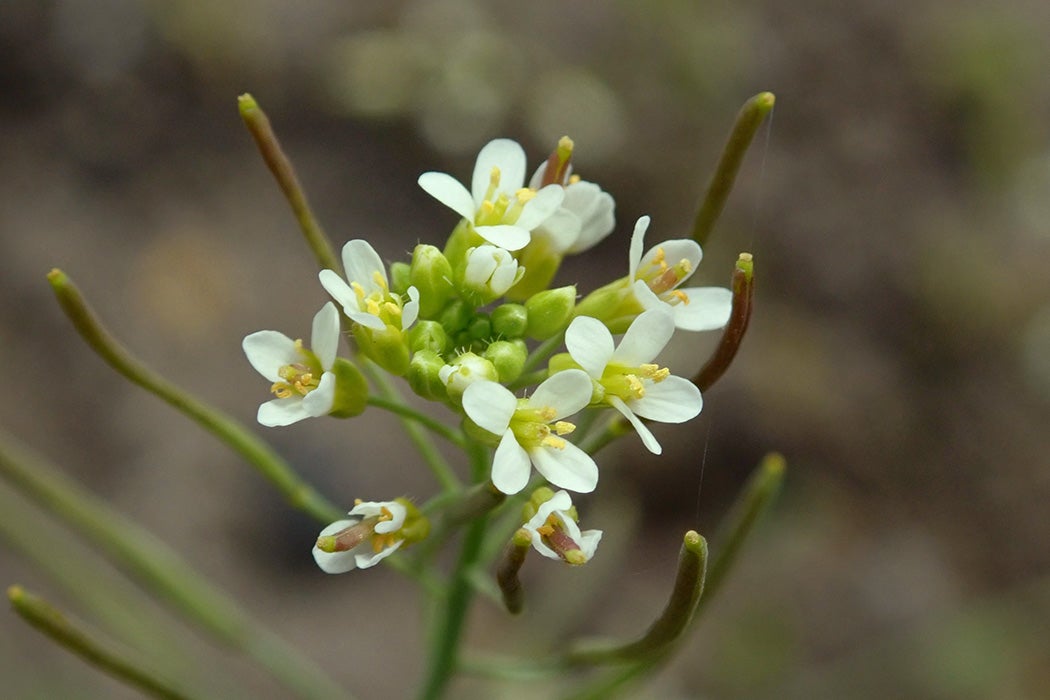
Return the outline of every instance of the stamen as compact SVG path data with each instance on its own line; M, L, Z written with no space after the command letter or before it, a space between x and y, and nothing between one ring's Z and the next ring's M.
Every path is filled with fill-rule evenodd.
M681 302L685 304L689 304L690 300L688 296L684 291L680 290L673 290L672 295Z
M388 287L387 282L382 272L378 270L374 270L372 275L372 279L380 288L384 293L388 291Z
M556 410L553 407L547 406L538 409L538 414L541 419L546 422L549 422L553 420L557 414Z
M637 398L641 398L645 396L644 384L635 374L626 374L625 376L630 392Z
M561 450L564 449L567 443L564 439L550 435L548 435L541 440L541 445Z
M271 393L278 398L288 398L294 394L288 384L284 382L276 382L271 387Z
M364 301L366 296L366 293L361 284L353 280L350 284L351 289L354 291L355 295L360 303Z
M567 184L572 185L570 184L575 184L581 181L581 177L576 174L572 174L568 179L568 180Z
M380 304L374 299L368 298L370 299L365 300L366 310L369 314L379 317L381 313Z
M379 517L379 522L389 521L393 520L393 515L389 509L384 505L381 509L381 513Z
M400 316L402 311L400 306L393 302L384 302L383 307L387 312L387 313L393 316Z
M565 421L557 421L553 427L554 431L559 435L564 435L572 433L576 428L575 424Z
M524 203L529 201L535 197L537 193L533 190L529 188L521 188L515 192L515 197L520 203Z

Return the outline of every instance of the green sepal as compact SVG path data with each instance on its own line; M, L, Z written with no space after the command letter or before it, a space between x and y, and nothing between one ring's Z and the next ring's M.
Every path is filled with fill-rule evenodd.
M468 326L467 331L470 336L473 340L486 340L492 337L492 326L490 317L486 314L478 314L473 319Z
M526 333L528 325L528 313L525 306L515 303L507 303L495 308L491 313L492 332L498 337L509 339L522 338Z
M339 418L347 418L359 415L366 409L369 392L369 387L366 379L356 365L344 358L336 358L331 370L336 378L336 385L333 406L328 415Z
M645 309L635 297L628 278L624 277L600 288L587 295L576 306L574 315L593 317L603 322L613 334L624 333L633 321Z
M439 375L441 369L445 363L442 357L435 352L428 350L421 350L414 353L410 362L406 378L412 390L418 395L429 400L445 400L447 396L446 388Z
M409 348L414 353L422 351L429 351L441 355L451 349L451 342L445 329L439 322L427 320L419 320L408 333Z
M575 305L576 288L573 284L569 286L543 291L530 298L525 305L528 314L527 335L536 340L545 340L556 335L564 330L572 318Z
M410 360L410 355L404 332L388 324L383 330L375 330L357 324L354 334L355 339L361 352L384 369L397 376L402 376L407 372Z
M497 447L503 435L496 435L479 426L472 420L468 417L464 415L462 426L464 433L470 438L485 446L492 447Z
M450 336L455 336L455 334L466 329L474 315L474 308L469 304L460 299L456 299L448 303L437 319L445 329Z
M491 362L495 368L499 377L498 381L505 384L515 381L522 374L528 354L528 350L523 340L518 339L509 341L505 340L491 342L482 355Z
M454 293L452 282L452 268L447 259L436 246L421 244L414 249L410 271L410 281L420 292L420 317L426 319L434 318L440 313Z
M400 497L393 501L405 507L406 511L405 521L398 533L404 538L406 547L424 539L430 534L430 522L412 502L406 498Z
M487 243L474 229L472 223L466 219L462 219L449 236L444 249L444 256L454 269L464 264L468 249Z
M407 294L407 290L412 284L410 277L410 267L407 263L400 261L390 263L390 287L391 291L403 297Z
M526 269L522 278L505 294L508 299L516 301L523 301L547 289L554 278L564 257L555 251L548 236L544 234L538 234L534 232L530 243L516 255L519 264Z

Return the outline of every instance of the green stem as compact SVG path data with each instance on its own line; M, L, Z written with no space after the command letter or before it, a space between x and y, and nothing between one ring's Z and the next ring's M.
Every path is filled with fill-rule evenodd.
M708 185L705 197L694 220L692 236L701 246L705 245L714 226L724 207L737 175L745 154L756 132L773 108L775 101L774 93L762 92L749 99L739 111L715 171Z
M718 346L712 356L695 376L692 381L702 393L707 391L725 372L730 366L738 351L748 327L752 313L754 285L753 274L753 259L749 253L741 253L736 263L732 277L732 305L730 317Z
M508 389L515 391L522 388L538 384L545 380L550 375L547 369L539 369L522 375L508 385Z
M374 395L368 397L368 404L395 414L401 417L410 419L464 450L466 446L466 439L462 431L450 427L433 418L402 403Z
M342 267L334 252L330 242L314 215L290 161L283 151L266 115L251 95L247 93L238 97L238 106L241 117L254 139L267 166L273 175L292 209L307 242L321 269L331 269L342 274Z
M0 431L0 474L19 490L66 523L137 579L143 588L166 600L184 615L225 644L250 656L299 696L313 698L346 698L347 694L330 680L315 664L250 617L236 602L211 585L166 545L135 523L112 510L101 500L78 486L41 458L18 446L12 438Z
M190 700L193 696L170 680L164 678L156 671L148 668L140 661L134 658L125 650L119 648L113 641L70 620L59 610L40 598L26 592L19 586L11 586L7 591L9 599L15 611L28 623L60 645L101 670L153 697L165 700Z
M90 308L73 282L60 270L54 269L47 276L60 305L80 335L97 354L119 373L130 381L157 396L216 436L248 461L287 498L291 505L306 512L321 522L328 523L341 518L344 511L331 503L312 488L268 445L250 432L244 425L186 392L153 371L132 355L110 334Z
M523 375L531 372L537 368L539 364L548 359L561 345L563 341L565 333L562 331L541 343L528 357L523 367Z

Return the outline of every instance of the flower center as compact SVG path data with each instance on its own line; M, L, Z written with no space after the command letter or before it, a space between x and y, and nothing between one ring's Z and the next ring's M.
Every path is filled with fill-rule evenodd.
M666 302L671 304L682 303L689 303L687 295L674 289L692 273L692 265L689 260L684 258L672 265L667 262L665 252L662 247L658 247L652 260L643 268L638 271L637 278L645 281L653 292Z
M563 450L568 442L559 436L570 434L577 427L572 423L565 421L558 421L551 424L557 414L556 410L551 407L528 407L518 409L511 419L510 426L517 440L524 448L529 449L542 446Z
M579 565L587 561L580 547L564 530L560 517L553 512L547 518L543 525L539 526L537 530L545 544L558 554L567 563Z
M634 367L630 367L612 364L608 365L599 381L607 393L617 396L626 401L641 399L645 396L646 388L646 382L658 383L670 376L670 370L651 363L647 363Z
M399 538L396 532L386 533L376 533L375 528L378 524L392 520L393 516L389 509L383 506L379 515L368 517L332 535L319 537L317 541L317 547L323 551L329 553L353 550L368 540L373 552L377 553L395 544Z
M399 297L390 292L387 281L381 272L377 270L372 273L373 288L370 292L365 289L363 285L356 281L350 282L350 286L357 298L358 306L360 310L380 318L385 324L400 327L401 323L402 303Z
M275 382L271 387L271 392L278 398L288 398L294 396L304 396L317 387L323 372L320 367L312 357L312 353L305 349L301 339L296 339L295 344L295 350L304 357L304 362L290 363L279 368L278 373L282 381Z
M493 167L490 176L489 186L475 216L475 225L487 225L512 224L516 223L526 203L536 195L536 191L526 187L516 191L513 196L513 200L504 193L499 192L501 173L498 167Z

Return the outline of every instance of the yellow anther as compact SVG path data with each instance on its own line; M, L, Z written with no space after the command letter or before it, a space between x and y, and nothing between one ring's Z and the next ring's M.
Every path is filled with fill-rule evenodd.
M400 316L401 312L401 307L393 302L384 302L383 307L387 312L387 313L393 316Z
M575 424L565 421L557 421L553 427L554 431L559 435L564 435L572 433L576 428Z
M555 528L549 524L549 518L548 522L536 528L537 533L544 537L548 537L555 532Z
M655 264L659 264L664 263L666 256L664 249L662 247L658 247L654 255L652 262Z
M680 274L680 278L684 279L692 270L692 263L688 259L682 258L676 267L677 270Z
M384 292L388 291L388 287L387 282L382 272L378 270L372 272L372 279Z
M380 522L393 520L393 515L389 509L385 506L381 506L381 513L378 517Z
M357 498L354 499L354 504L355 506L359 505L363 503L363 499Z
M350 282L350 286L353 291L360 302L365 301L366 293L361 284L355 281Z
M365 300L366 310L369 314L379 317L381 312L380 306L378 302L374 299L368 298L370 299Z
M284 382L276 382L271 387L271 392L278 398L289 398L293 393L289 385Z
M684 291L680 290L673 290L671 294L674 297L679 301L685 304L689 304L690 302L688 295Z
M564 439L550 435L548 435L541 440L541 444L544 446L551 447L559 450L564 449L567 443Z
M572 185L570 184L575 184L581 181L581 177L578 175L574 174L569 177L568 182L567 184Z
M498 166L493 166L490 172L490 187L498 187L501 179L501 172Z
M536 196L536 191L529 188L521 188L515 192L515 197L520 203L524 203L529 201Z
M482 202L479 208L479 212L482 216L490 214L494 211L495 207L494 203L491 200L487 199Z
M546 406L538 409L538 414L541 419L546 422L549 422L553 420L557 414L556 410L552 407Z
M638 398L642 398L645 393L643 382L634 374L627 374L625 376L630 392Z

